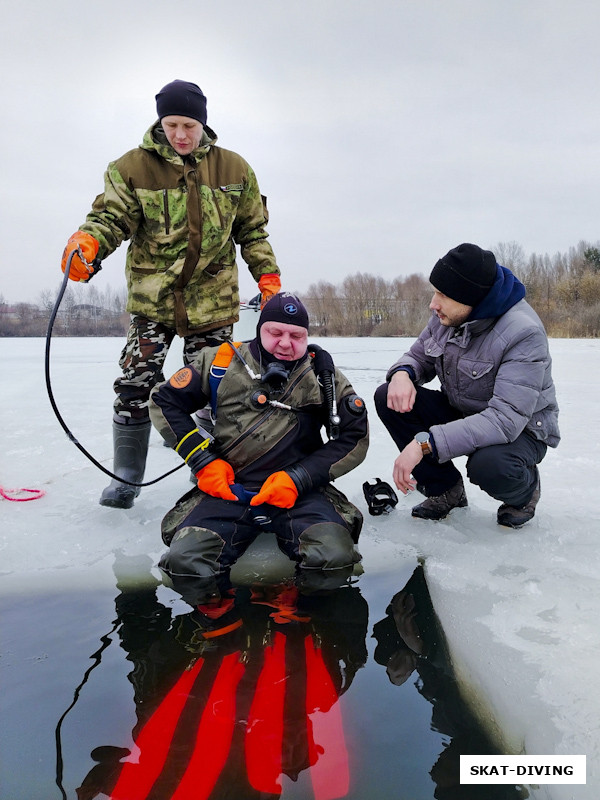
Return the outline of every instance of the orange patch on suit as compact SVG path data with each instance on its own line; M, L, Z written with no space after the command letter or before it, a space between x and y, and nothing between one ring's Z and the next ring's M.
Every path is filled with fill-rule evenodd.
M192 371L190 367L185 367L176 372L170 379L169 383L175 388L184 388L189 385L192 378Z

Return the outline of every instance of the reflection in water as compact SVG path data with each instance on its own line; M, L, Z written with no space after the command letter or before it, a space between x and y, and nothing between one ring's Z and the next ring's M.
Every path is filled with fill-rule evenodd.
M462 700L452 671L444 637L433 609L422 567L418 566L404 588L394 595L387 608L385 617L373 626L373 636L377 642L374 657L376 662L384 666L391 683L399 686L406 682L413 673L417 673L416 687L420 694L432 704L432 729L448 737L450 741L441 752L430 773L435 785L434 797L438 800L519 800L529 795L524 788L510 785L459 785L460 754L481 754L492 755L498 753L477 724Z
M411 800L519 800L528 793L515 785L459 785L459 754L497 754L461 700L421 568L417 568L403 589L392 596L384 617L373 626L374 663L367 664L368 607L359 589L351 584L322 596L299 596L293 583L238 587L223 635L206 639L206 627L191 613L177 617L157 599L155 578L133 591L123 589L117 597L115 630L131 667L128 676L134 691L136 722L130 736L124 729L118 741L97 743L90 754L94 764L76 790L78 800L92 800L98 796L119 800L264 800L290 796L324 800L357 797L357 786L369 786L369 796L389 798L389 792L378 786L378 775L386 786L403 786L406 754L389 748L394 739L393 719L404 717L403 694L394 690L414 675L417 692L431 705L431 726L442 749L429 771L433 786L427 780ZM376 711L380 695L393 711L386 730L378 730ZM366 737L361 737L356 707L373 709ZM341 705L338 699L349 689L358 670L366 666L365 675ZM380 760L381 746L392 758ZM95 654L94 669L105 645ZM375 664L384 665L389 681Z
M102 793L114 800L201 800L205 798L276 798L282 794L282 775L295 781L303 770L309 770L315 799L323 800L346 797L349 787L349 765L338 697L350 687L356 671L366 663L367 604L356 587L347 585L324 596L300 596L293 585L238 587L235 596L235 611L242 625L231 625L228 634L206 640L192 613L176 617L158 601L154 587L120 594L116 599L119 640L133 666L129 678L134 688L137 722L133 731L134 747L103 745L90 753L96 763L77 789L78 800L91 800Z

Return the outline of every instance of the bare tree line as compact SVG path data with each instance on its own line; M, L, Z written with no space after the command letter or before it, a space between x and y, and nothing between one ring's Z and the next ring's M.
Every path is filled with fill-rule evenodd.
M348 276L338 285L323 281L309 285L307 292L299 292L310 313L312 333L326 336L417 336L429 318L428 304L431 298L431 287L426 276L414 274L389 281L379 276L360 272ZM517 242L502 242L491 248L499 263L511 269L527 287L527 299L541 317L550 337L600 337L600 242L592 243L582 241L566 253L558 253L554 256L533 254L528 257ZM77 336L120 336L126 333L129 319L126 310L126 288L101 290L95 283L84 287L75 284L66 289L54 326L54 335ZM37 304L21 303L8 307L0 294L0 336L40 336L45 334L58 291L41 291Z
M522 248L515 242L498 244L494 251L499 262L510 268L525 285L527 290L527 299L537 312L545 325L548 335L554 338L587 338L600 336L600 242L591 243L582 241L575 247L570 248L567 253L558 253L553 256L532 254L527 259Z
M383 278L364 273L349 276L338 286L325 282L313 283L302 297L309 311L312 332L324 336L414 336L424 327L430 314L428 307L431 296L431 288L426 278L417 274L388 281Z
M128 330L129 316L125 310L127 298L126 288L115 290L109 286L102 290L95 284L84 285L74 284L67 286L54 322L53 333L58 336L121 336ZM44 290L40 292L37 303L18 303L13 306L7 306L0 294L0 336L15 336L24 337L45 335L61 284L54 291Z
M426 277L416 274L390 281L364 272L346 277L338 286L325 282L313 283L302 297L310 312L313 332L326 336L417 336L427 322L432 289ZM491 248L499 263L511 269L526 286L528 302L536 309L550 337L581 338L600 336L600 241L593 244L583 241L565 253L558 253L554 256L532 254L527 258L522 247L517 242L500 243Z

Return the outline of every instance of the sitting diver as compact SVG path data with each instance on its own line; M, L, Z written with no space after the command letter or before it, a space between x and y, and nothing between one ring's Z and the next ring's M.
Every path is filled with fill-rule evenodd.
M347 581L361 557L356 548L362 522L361 512L330 482L362 463L369 445L366 407L343 374L335 368L329 354L316 345L308 345L308 312L300 300L290 293L278 293L265 304L257 324L257 337L248 343L227 343L203 350L193 364L177 371L170 380L152 390L150 405L150 418L167 443L175 449L196 475L198 486L181 498L162 522L162 538L169 548L160 560L160 567L171 579L175 590L198 611L209 627L233 609L234 599L229 570L263 528L275 533L280 550L296 563L297 585L305 595L337 588ZM213 408L214 437L199 427L191 415L210 402ZM320 431L325 428L328 439L324 441Z

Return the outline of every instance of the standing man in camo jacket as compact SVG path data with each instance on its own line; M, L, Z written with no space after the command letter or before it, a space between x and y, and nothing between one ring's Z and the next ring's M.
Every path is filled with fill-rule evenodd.
M126 262L130 327L119 363L123 374L116 379L113 425L115 475L133 483L143 482L150 429L148 402L152 387L163 379L162 366L175 335L184 337L184 361L189 364L206 345L214 346L231 337L233 324L239 317L239 295L236 244L259 288L263 303L280 289L280 272L267 237L268 212L252 168L237 153L216 146L217 136L207 125L206 97L196 84L177 79L163 87L156 96L157 120L145 134L141 145L108 165L104 180L104 192L96 198L83 226L69 239L62 258L63 273L72 252L69 279L87 282L102 261L125 240L130 240ZM103 492L99 504L129 509L140 489L115 480Z

